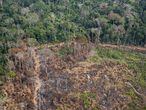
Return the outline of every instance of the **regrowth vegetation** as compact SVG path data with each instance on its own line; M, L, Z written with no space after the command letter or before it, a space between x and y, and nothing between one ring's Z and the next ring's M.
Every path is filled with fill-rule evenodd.
M102 61L110 60L113 61L119 62L119 63L127 65L129 69L134 70L132 71L137 73L136 79L138 80L134 80L135 85L136 84L140 84L142 86L140 87L146 88L146 67L145 69L146 65L146 56L142 54L133 52L126 52L122 50L113 49L109 49L103 48L100 47L100 48L95 49L96 53L96 55L90 58L90 60L95 62L100 63Z

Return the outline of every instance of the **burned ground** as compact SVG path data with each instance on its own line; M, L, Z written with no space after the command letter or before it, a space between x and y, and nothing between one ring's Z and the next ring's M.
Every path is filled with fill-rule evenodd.
M129 69L128 65L115 61L116 60L102 59L98 63L91 60L95 55L96 53L91 45L83 44L75 42L77 43L64 44L53 46L44 45L43 47L28 47L25 51L14 54L10 56L10 60L13 64L12 69L16 72L16 76L12 78L7 79L7 81L2 88L3 92L7 98L3 103L3 109L6 110L69 110L129 110L134 106L131 104L137 103L135 106L136 109L143 108L145 105L145 100L146 94L143 92L146 92L145 89L138 89L141 93L137 92L137 88L142 88L138 85L136 86L136 90L133 82L137 77L137 73L133 69ZM131 84L131 86L126 84Z

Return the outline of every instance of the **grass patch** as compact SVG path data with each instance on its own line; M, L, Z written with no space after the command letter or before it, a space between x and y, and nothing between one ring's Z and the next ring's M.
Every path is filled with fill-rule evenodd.
M116 60L121 59L122 59L124 55L121 51L119 51L111 49L97 48L96 51L99 57L103 58L114 59L118 59Z
M80 97L83 102L83 105L85 109L87 109L91 106L92 102L91 99L97 100L96 99L96 94L88 92L84 91L86 92L81 93ZM96 109L96 108L95 107L95 109Z
M87 92L83 92L85 93L82 93L80 97L83 102L83 105L85 109L89 108L91 104L91 102L89 98L89 94Z

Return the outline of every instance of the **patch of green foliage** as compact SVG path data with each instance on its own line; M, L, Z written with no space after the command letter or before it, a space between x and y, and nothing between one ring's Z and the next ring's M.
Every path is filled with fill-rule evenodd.
M59 50L59 55L60 57L64 57L68 55L73 53L74 49L70 47L65 47Z
M96 99L96 94L88 92L84 91L86 92L81 93L80 97L83 102L83 105L85 109L88 109L90 107L91 103L92 103L90 99L93 98L91 99ZM96 109L96 108L95 107L95 109Z
M81 98L83 102L84 106L85 109L90 108L88 107L92 104L91 103L89 99L89 97L87 93L83 93L82 95L81 93Z
M143 108L143 110L146 110L146 104Z
M7 74L9 78L13 78L16 77L16 73L13 71L9 71Z
M122 59L122 58L124 54L121 53L123 52L111 49L97 48L97 50L96 51L98 56L103 59L104 58L105 60L105 58L109 59L113 59L118 60Z

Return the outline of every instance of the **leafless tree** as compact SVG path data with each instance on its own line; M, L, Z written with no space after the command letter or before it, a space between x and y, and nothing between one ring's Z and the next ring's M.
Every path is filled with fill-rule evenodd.
M2 7L3 3L3 0L0 0L0 4Z

